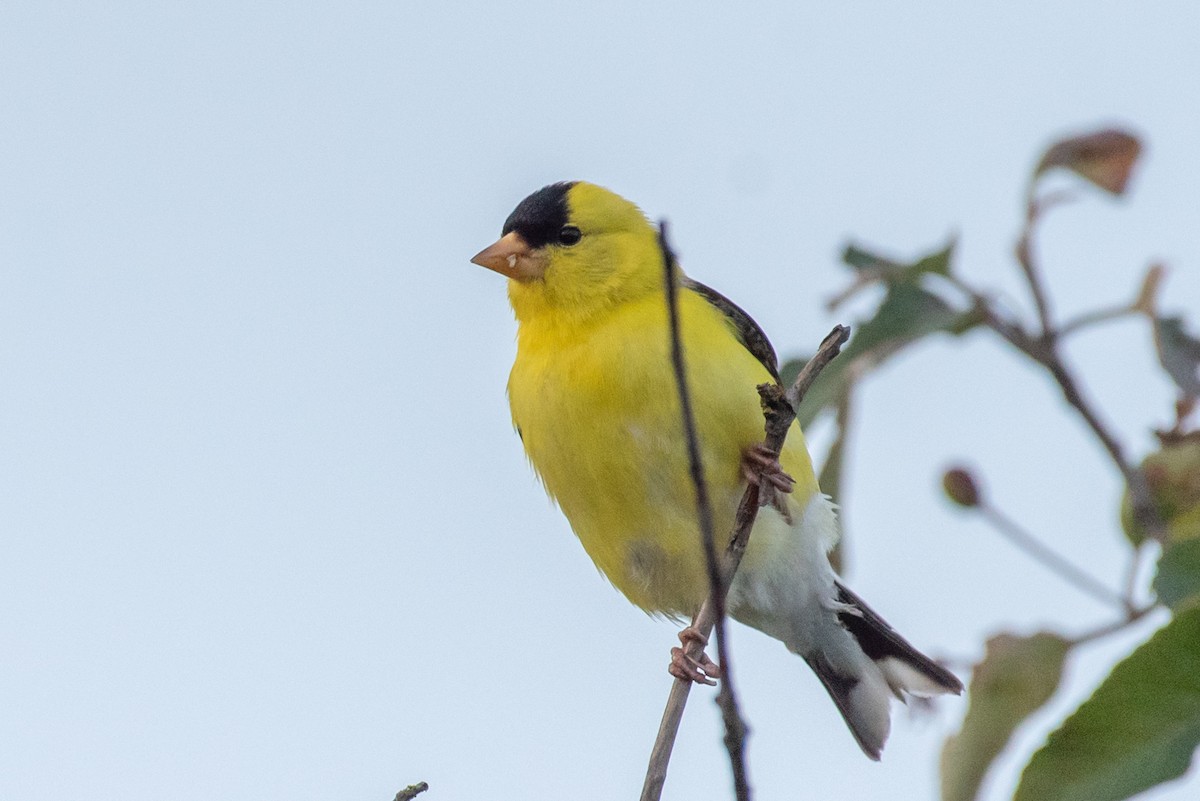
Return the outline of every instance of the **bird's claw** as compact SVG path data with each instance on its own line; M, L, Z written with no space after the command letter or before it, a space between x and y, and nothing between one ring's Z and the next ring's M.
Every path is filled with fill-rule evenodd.
M779 453L772 450L760 443L744 452L742 462L742 471L745 478L750 482L762 487L766 484L781 492L790 493L794 489L795 480L782 469L779 460Z
M701 650L698 657L692 657L685 650L690 643L699 643L702 650L708 641L695 627L689 626L679 632L679 638L684 647L675 647L671 649L671 662L667 671L678 679L711 686L715 686L721 675L720 667Z
M760 495L760 505L765 506L770 505L790 521L786 499L782 496L793 491L796 481L783 470L779 461L779 454L760 443L744 452L741 465L743 475L748 482L758 486Z

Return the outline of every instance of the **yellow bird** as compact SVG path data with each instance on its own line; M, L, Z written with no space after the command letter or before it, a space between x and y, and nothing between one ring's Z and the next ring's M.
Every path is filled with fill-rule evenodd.
M684 620L695 615L709 590L674 376L671 366L662 256L654 227L637 206L606 189L583 181L549 185L524 199L505 221L500 239L471 260L507 277L509 298L518 323L516 359L507 385L513 421L529 460L597 567L629 600L646 611ZM788 493L761 510L726 604L732 617L775 638L808 662L826 688L865 754L878 760L890 728L890 698L962 692L961 681L910 645L839 580L826 557L839 535L833 503L820 492L800 429L794 425L778 462L760 448L765 426L755 385L779 379L775 353L763 332L747 314L721 294L679 273L679 313L698 437L718 534L731 531L735 511L748 480L767 481ZM674 664L672 672L701 682L720 673L707 658L691 665Z

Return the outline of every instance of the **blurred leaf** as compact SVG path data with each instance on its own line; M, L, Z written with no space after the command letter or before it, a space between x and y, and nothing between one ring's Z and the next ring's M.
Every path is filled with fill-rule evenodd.
M818 476L818 484L822 492L829 496L844 510L841 492L845 447L848 435L851 392L849 386L837 409L837 433L829 448ZM841 535L833 549L828 554L831 565L838 574L845 574L844 547L847 536L844 513L840 511L839 516Z
M1166 549L1159 561L1157 574L1152 584L1160 600L1176 611L1200 602L1200 539L1192 539L1172 545Z
M785 387L790 386L795 381L803 367L811 359L811 355L799 357L794 357L783 362L780 367L781 384ZM834 359L819 375L813 386L819 384L821 376L833 368L833 365L837 363L838 359Z
M947 739L941 755L942 801L971 801L976 798L980 786L991 764L1004 749L1017 727L1049 700L1059 685L1063 666L1071 644L1054 634L1043 632L1029 637L1001 634L988 640L984 660L973 671L968 694L970 704L960 732Z
M1117 666L1094 694L1049 737L1045 746L1035 753L1023 774L1013 801L1119 801L1185 773L1200 739L1200 606L1178 615Z
M847 431L843 424L839 422L836 436L830 446L819 473L818 482L822 491L836 501L840 498L841 483L843 462ZM839 421L844 417L839 410ZM847 399L842 403L849 403Z
M1139 467L1144 475L1156 512L1167 528L1166 545L1200 537L1200 433L1165 436L1161 450L1148 454ZM1135 545L1140 545L1148 535L1133 518L1132 506L1127 489L1121 506L1121 523L1127 538Z
M1200 341L1188 334L1184 328L1184 321L1182 317L1160 317L1155 319L1154 329L1156 345L1161 365L1185 394L1200 397Z
M856 355L875 351L879 356L878 361L908 343L931 333L955 330L963 313L953 308L938 296L924 289L913 281L893 284L872 319L856 325L857 336L849 343L848 349L853 348Z
M844 263L858 271L866 271L870 272L879 271L885 272L902 270L905 266L891 260L861 248L853 244L848 244L843 253L842 259Z
M953 239L944 248L925 256L911 264L902 264L852 244L848 245L843 252L842 261L859 272L881 272L888 281L911 280L925 273L934 273L949 276L952 255L957 241Z
M905 269L904 274L904 279L911 279L926 273L932 273L946 276L950 275L951 260L956 243L956 239L952 239L942 250L927 255Z
M852 326L856 333L842 352L820 375L797 410L797 418L802 427L809 425L823 410L835 406L848 390L849 384L905 346L929 334L943 332L960 335L980 323L973 311L964 312L955 309L935 294L923 288L914 280L902 280L891 284L873 317ZM794 380L808 359L792 359L782 364L781 374L785 387ZM944 251L905 268L905 272L920 269L926 273L941 269L941 256L949 254Z
M1056 167L1069 169L1100 188L1119 196L1125 192L1132 169L1141 151L1141 144L1136 137L1124 131L1113 129L1107 129L1062 140L1051 146L1044 154L1034 173L1035 180L1049 170Z

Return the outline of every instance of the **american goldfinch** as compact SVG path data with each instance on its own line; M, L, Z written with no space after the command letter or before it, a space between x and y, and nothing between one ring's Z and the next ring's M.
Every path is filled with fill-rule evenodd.
M662 255L654 228L636 205L605 189L583 181L549 185L524 199L504 222L501 238L471 260L507 277L509 298L517 320L517 355L507 384L513 422L531 464L599 570L633 603L651 613L687 620L698 611L709 589L671 361ZM777 464L760 449L764 426L756 385L779 379L775 352L758 325L730 299L679 272L679 312L698 437L717 533L729 532L747 481L761 476L786 493L761 510L726 601L730 616L777 639L807 661L831 696L866 755L878 759L890 729L890 698L962 692L962 682L908 643L839 580L826 557L839 535L832 502L820 492L799 426L793 426Z

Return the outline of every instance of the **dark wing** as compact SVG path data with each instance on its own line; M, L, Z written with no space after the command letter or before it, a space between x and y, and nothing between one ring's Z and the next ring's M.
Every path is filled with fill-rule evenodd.
M841 612L838 616L841 623L855 638L868 657L877 661L886 657L898 658L950 693L959 694L964 690L961 681L949 671L920 652L898 633L857 595L840 582L835 582L839 602L853 608L856 612Z
M733 329L739 340L746 348L768 371L777 383L781 381L778 369L778 362L776 354L768 338L759 326L746 312L725 296L713 289L697 281L685 277L682 284L684 288L700 295L723 314Z

